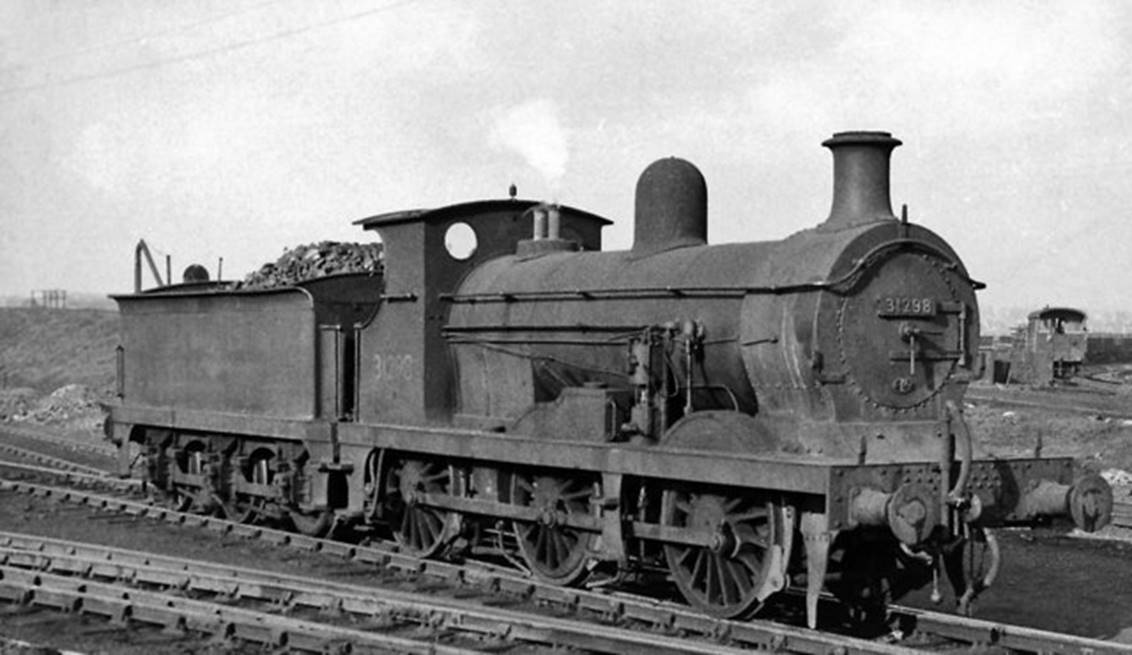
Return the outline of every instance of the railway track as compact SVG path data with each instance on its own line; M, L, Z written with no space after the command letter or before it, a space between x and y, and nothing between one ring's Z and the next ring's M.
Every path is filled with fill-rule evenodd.
M530 645L590 652L725 653L741 651L722 645L544 616L477 603L472 599L440 600L426 594L384 589L377 595L372 588L277 573L13 533L0 533L0 597L52 606L78 605L79 609L112 618L144 621L167 628L219 633L265 645L324 652L327 643L349 643L355 652L360 648L402 652L459 652ZM116 593L119 601L108 606L102 596ZM192 603L179 602L182 595L192 595ZM96 599L92 605L90 582L94 582ZM416 636L410 640L399 635L409 630ZM232 602L241 606L233 613Z
M24 604L33 604L68 612L99 616L124 624L135 622L162 626L168 630L223 636L228 639L309 652L325 652L329 644L351 644L353 652L449 653L473 653L473 649L439 645L427 639L417 640L304 620L268 612L232 607L225 603L183 598L168 594L125 587L121 584L93 582L83 579L5 566L0 568L0 597Z
M716 652L721 647L776 649L782 652L807 653L897 653L906 651L899 647L766 622L740 623L715 620L695 613L686 607L652 599L545 585L526 578L509 569L476 563L462 565L410 557L387 545L366 546L310 537L268 528L235 523L213 517L177 512L136 500L26 482L0 479L0 491L16 491L36 496L141 518L148 518L225 535L256 539L310 553L317 552L338 556L346 560L447 586L451 585L478 594L489 593L498 603L517 603L583 619L588 631L596 625L629 625L648 634L676 634L709 645L708 652Z
M1067 397L1058 397L1056 393L1049 393L1038 399L1015 397L993 391L995 390L971 386L966 395L967 400L990 405L1006 407L1020 407L1055 411L1088 416L1102 415L1119 419L1132 419L1132 401L1124 407L1114 407L1111 400L1116 394L1105 394L1104 401L1091 402L1083 401L1079 398ZM1124 398L1132 398L1125 393Z
M102 477L112 477L118 457L115 447L105 442L64 437L46 430L2 424L0 428L0 455L9 461L42 466L51 469L64 470Z
M6 443L0 442L0 453L38 464L51 469L65 470L94 475L100 477L109 477L112 473L102 468L93 466L48 454L37 450L33 450Z
M77 470L73 467L87 468L64 460L55 460L49 467L12 460L0 459L0 471L15 472L21 480L49 478L63 480L79 488L94 488L107 489L124 494L138 495L144 493L147 487L145 481L134 478L119 478L100 470Z
M65 450L81 452L104 456L112 460L117 457L117 448L107 441L85 440L64 437L49 429L7 423L0 425L0 436L5 437L4 442L14 437L25 442L37 442L54 446Z
M409 576L415 581L432 580L434 584L489 598L488 603L515 603L551 610L560 616L587 622L589 633L595 625L631 626L650 635L678 635L717 651L721 648L764 649L796 653L883 653L950 650L978 646L992 646L999 652L1132 653L1132 646L907 608L894 608L892 617L902 630L876 642L765 621L737 622L712 619L670 602L624 593L565 588L541 584L510 569L477 563L459 564L412 558L387 545L359 545L309 537L272 529L229 522L218 518L176 512L141 501L20 481L0 480L0 490L20 492L108 511L200 529L219 534L255 539L308 552L319 552Z

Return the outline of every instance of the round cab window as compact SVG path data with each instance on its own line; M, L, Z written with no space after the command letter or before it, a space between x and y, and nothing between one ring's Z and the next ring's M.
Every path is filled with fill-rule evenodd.
M475 252L478 244L475 231L466 223L460 222L452 225L446 231L444 240L447 251L454 259L465 260L471 257Z

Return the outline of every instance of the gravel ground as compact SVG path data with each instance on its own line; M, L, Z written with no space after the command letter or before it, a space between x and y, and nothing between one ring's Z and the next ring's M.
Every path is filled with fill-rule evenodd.
M1086 388L1031 389L997 385L973 387L964 411L979 447L983 453L1001 456L1018 455L1031 455L1040 440L1044 456L1072 456L1099 470L1116 469L1132 472L1132 407L1132 392L1122 389L1121 393L1102 393ZM1012 406L1011 401L1026 402L1025 406Z
M1132 643L1132 544L1127 541L1070 536L1065 530L1045 529L1012 529L996 531L1002 547L1003 564L996 583L976 601L975 616L982 619L1098 638ZM949 590L944 591L945 604L936 607L930 602L928 589L917 592L904 600L904 604L937 610L949 608Z

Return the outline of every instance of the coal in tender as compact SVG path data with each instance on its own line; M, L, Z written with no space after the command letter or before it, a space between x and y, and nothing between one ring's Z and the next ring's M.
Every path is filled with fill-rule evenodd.
M383 272L383 261L382 246L379 242L366 244L323 241L285 250L282 256L274 262L265 264L258 270L250 274L239 284L237 288L250 290L269 289L288 286L331 275L347 273L364 273L379 274Z

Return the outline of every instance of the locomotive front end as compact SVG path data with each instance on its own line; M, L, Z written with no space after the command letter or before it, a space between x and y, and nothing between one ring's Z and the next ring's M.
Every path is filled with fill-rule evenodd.
M916 586L950 573L962 608L995 578L998 557L990 527L1048 516L1069 516L1086 531L1103 527L1111 514L1111 491L1101 478L1080 471L1072 460L1033 456L999 459L981 452L963 417L963 396L975 372L979 325L976 283L945 239L891 212L888 159L899 142L884 132L846 132L824 142L834 155L834 203L826 221L781 240L709 245L706 182L692 163L670 157L651 164L637 181L634 244L626 251L591 251L545 236L518 243L514 254L486 260L465 275L453 295L445 333L453 358L459 423L536 441L562 471L556 487L604 488L588 507L602 507L602 557L626 568L632 550L639 563L666 567L689 602L712 615L741 618L791 582L805 578L811 623L820 591L827 589L866 614ZM963 569L964 554L985 549L987 570ZM524 554L534 573L559 581L556 567L541 573L538 553ZM590 553L598 550L594 531L570 541ZM534 495L522 488L510 497L525 503ZM600 484L577 471L601 471ZM719 585L705 570L718 570Z
M801 449L810 454L857 461L834 467L824 515L803 526L811 573L825 578L824 562L835 559L839 581L829 586L852 605L862 606L864 598L890 598L915 582L907 575L919 561L926 574L937 567L951 578L961 609L968 609L975 595L992 582L998 569L998 550L989 527L1049 517L1068 517L1082 530L1095 531L1111 519L1112 491L1099 475L1083 471L1069 458L995 457L981 451L962 412L964 392L975 371L979 324L975 291L983 285L971 279L959 258L940 236L892 215L888 198L888 157L898 142L885 133L840 133L824 143L834 152L834 200L829 218L814 230L787 239L783 247L797 257L806 252L837 253L819 259L821 277L783 307L781 299L749 298L746 358L756 391L780 431L792 425ZM778 379L758 381L774 370L794 377L793 386ZM773 321L790 328L768 339L765 332ZM983 568L971 570L972 550L982 551ZM807 413L798 408L822 407Z
M1078 528L1090 532L1104 526L1111 517L1111 490L1099 476L1081 470L1070 458L1041 458L1040 448L1029 457L999 458L984 451L969 429L963 410L963 397L974 370L979 327L975 290L982 286L969 277L957 256L934 233L902 221L890 221L850 242L831 276L842 288L821 300L816 311L820 327L812 344L814 353L830 354L811 358L817 381L830 398L839 432L835 437L821 430L801 430L820 435L809 447L821 447L825 454L856 458L860 466L843 474L857 480L857 489L848 491L847 524L885 524L904 545L914 547L939 536L937 529L957 535L965 526L998 525L1044 517L1070 517Z

